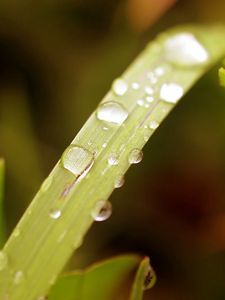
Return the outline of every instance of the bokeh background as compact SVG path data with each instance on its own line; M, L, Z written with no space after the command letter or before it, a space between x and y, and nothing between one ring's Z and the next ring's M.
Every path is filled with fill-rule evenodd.
M143 48L145 44L159 32L174 25L193 22L202 23L220 22L225 20L225 0L179 0L47 0L43 1L31 0L0 0L0 155L7 160L5 206L8 235L12 230L41 184L64 150L109 88L113 79L119 75ZM149 256L158 276L157 286L145 294L145 299L160 300L225 300L225 294L225 90L219 87L216 67L200 81L195 87L178 105L157 131L144 149L144 161L137 167L132 167L126 177L126 184L122 189L114 192L111 198L113 205L113 216L106 222L94 225L88 234L83 245L69 264L69 268L84 267L95 261L120 253L134 252Z

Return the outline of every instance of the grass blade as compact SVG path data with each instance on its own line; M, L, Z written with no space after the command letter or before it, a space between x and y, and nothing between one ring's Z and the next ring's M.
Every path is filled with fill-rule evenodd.
M85 234L93 222L93 209L96 214L96 205L100 211L99 200L101 205L106 202L114 188L116 180L125 174L131 163L136 163L141 160L141 152L133 149L142 149L154 130L174 107L176 100L188 91L191 87L213 64L224 56L225 50L225 28L220 26L206 27L189 26L175 29L161 35L145 49L123 75L123 81L118 81L114 84L114 88L103 98L103 103L109 101L116 101L116 105L105 108L104 104L98 110L98 120L95 111L90 117L64 154L40 189L15 230L4 247L5 254L10 258L8 266L0 274L0 298L8 297L12 300L26 299L35 300L42 295L45 295L75 249L79 247ZM183 49L177 52L179 64L170 63L174 58L173 50L170 54L170 62L166 59L165 43L171 36L185 32L192 33L198 37L209 55L206 63L198 66L193 65L193 57L184 62L185 66L181 66ZM194 59L202 59L203 49L195 44L195 49L200 56ZM175 43L175 47L184 47L180 39ZM154 89L154 98L150 95L153 91L148 88L151 84ZM162 98L169 98L170 101L162 101ZM99 120L105 118L111 123ZM141 84L141 88L137 87L137 82ZM125 94L125 87L129 87ZM116 123L112 127L112 122Z

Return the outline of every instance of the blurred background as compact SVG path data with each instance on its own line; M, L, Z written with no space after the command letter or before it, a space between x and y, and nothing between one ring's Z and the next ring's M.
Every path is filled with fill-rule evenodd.
M12 230L41 184L61 155L64 149L68 145L109 88L113 79L121 74L138 53L142 50L145 44L159 32L177 24L194 22L201 23L221 22L225 20L225 0L85 0L47 0L43 1L31 0L0 0L0 155L6 159L6 185L5 206L8 235ZM70 268L84 267L95 261L120 253L134 252L149 256L158 276L157 286L145 294L145 299L160 300L225 300L225 90L218 86L217 67L201 80L168 117L144 149L145 160L138 168L132 167L126 177L126 184L122 189L114 192L111 198L114 209L113 217L103 224L95 224L88 234L83 245L71 261Z

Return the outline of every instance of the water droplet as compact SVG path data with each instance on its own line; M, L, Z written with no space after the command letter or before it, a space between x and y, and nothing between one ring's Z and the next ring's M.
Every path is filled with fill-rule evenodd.
M164 68L162 67L158 67L154 70L154 74L159 77L163 76L165 73L166 72Z
M85 174L89 171L93 164L94 160L93 154L91 152L84 148L80 146L74 145L72 145L67 148L63 154L62 159L62 163L64 168L68 170L72 173L77 176L82 175L85 171Z
M112 212L112 206L110 202L108 200L107 202L103 201L98 201L100 202L97 202L92 212L92 216L95 221L104 221L108 219L111 216Z
M6 268L8 264L8 258L5 252L1 251L0 252L0 271L4 270Z
M144 104L144 100L143 99L139 99L138 98L137 103L139 106L143 106Z
M58 209L54 209L50 210L50 213L49 214L52 219L59 219L61 216L61 211Z
M112 125L120 125L127 119L128 115L128 113L124 107L120 104L116 102L112 101L109 102L101 103L97 110L96 115L97 113L97 118L102 121L106 122Z
M182 97L184 92L182 87L179 85L175 83L167 83L163 84L160 90L160 99L167 102L171 103L175 103Z
M107 147L107 143L103 143L102 146L102 148L106 148Z
M18 285L19 284L24 280L24 273L20 270L18 271L14 274L14 279L13 280L14 284Z
M147 102L145 105L145 108L149 108L150 106L149 102L148 104Z
M48 177L47 177L41 186L41 192L43 192L43 193L47 191L51 185L53 180L53 178L54 177L50 176Z
M153 120L154 121L150 121L149 127L151 127L149 128L154 130L158 128L159 124L159 123Z
M119 161L119 157L117 153L111 153L108 158L108 163L111 165L118 165Z
M108 131L110 129L108 127L104 126L103 129L104 131Z
M167 60L174 64L186 67L188 67L206 64L209 58L209 54L203 46L196 38L193 34L186 32L182 33L179 33L165 41L165 55Z
M127 84L123 79L119 78L115 80L114 79L112 86L112 88L115 94L119 96L122 96L127 92L128 88Z
M151 87L147 86L146 85L145 89L144 89L146 94L151 95L154 93L153 89Z
M137 90L140 88L140 84L136 82L133 82L131 86L132 86L132 89Z
M156 281L156 277L155 272L151 266L149 265L146 271L146 273L143 286L144 287L144 291L145 290L152 288Z
M147 75L148 80L149 78L150 83L154 85L155 84L157 83L158 79L157 78L153 72L148 72Z
M152 103L154 100L154 98L152 96L148 96L145 98L148 103Z
M125 182L125 180L123 176L119 176L115 179L114 186L115 188L119 188L123 186Z
M130 152L128 160L130 164L136 164L140 162L141 162L141 161L143 158L143 152L139 149L134 149Z

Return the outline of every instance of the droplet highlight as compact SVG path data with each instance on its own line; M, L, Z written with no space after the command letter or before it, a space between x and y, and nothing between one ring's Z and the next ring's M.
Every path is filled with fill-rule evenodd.
M108 219L111 216L112 212L112 206L110 202L108 200L107 202L103 201L98 201L100 202L97 202L91 214L94 220L100 222L100 221L104 221Z
M123 186L125 182L124 176L118 176L115 180L114 184L114 188L119 188Z
M125 95L128 89L127 83L126 83L124 79L119 78L115 80L114 80L112 85L112 89L114 93L118 96L122 96Z
M8 258L6 253L2 251L0 251L0 271L4 270L7 266L8 264Z
M177 102L183 95L184 94L183 87L175 83L167 83L163 84L160 90L160 99L166 102L171 103L177 103Z
M159 125L159 123L153 120L151 122L150 120L149 128L153 130L157 129Z
M190 67L194 66L203 65L208 62L209 58L209 54L208 53L204 47L197 39L194 35L188 32L183 32L169 38L165 43L165 56L168 61L174 64L179 65L185 67Z
M109 165L118 165L119 161L119 155L116 153L111 153L108 158L108 161Z
M129 163L132 164L137 164L142 161L143 157L143 152L139 149L133 149L130 153L128 159Z
M55 220L60 218L62 213L61 212L59 209L53 209L51 210L50 210L49 215L52 219L56 219Z
M96 112L97 119L98 119L107 123L110 125L120 125L127 119L128 115L128 113L126 109L119 103L112 101L109 102L101 103Z
M62 159L62 163L63 167L75 175L78 176L82 175L85 171L85 174L88 173L94 162L94 157L92 153L88 150L80 146L74 145L72 145L67 148L63 154Z

